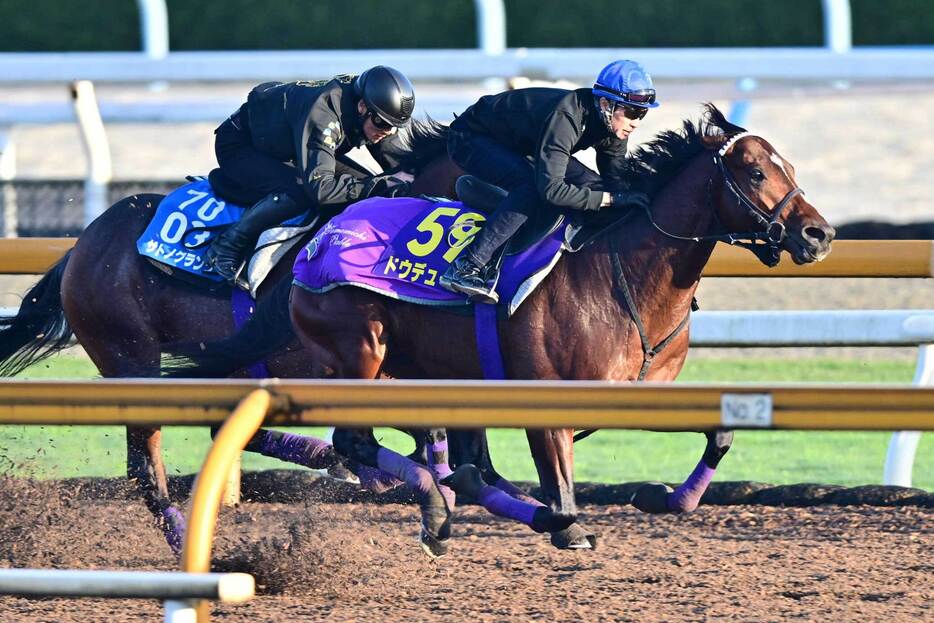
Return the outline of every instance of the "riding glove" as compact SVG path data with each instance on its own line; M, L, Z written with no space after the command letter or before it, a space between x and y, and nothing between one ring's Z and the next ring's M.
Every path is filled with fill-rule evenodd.
M394 177L386 175L372 177L366 182L363 194L364 198L375 197L401 197L408 196L410 189L409 183Z
M636 208L645 209L649 207L650 203L648 196L644 193L640 192L624 191L612 193L610 207L615 208Z

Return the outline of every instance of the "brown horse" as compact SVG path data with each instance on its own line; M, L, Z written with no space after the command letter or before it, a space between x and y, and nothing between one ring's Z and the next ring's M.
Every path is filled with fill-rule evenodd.
M86 228L73 249L26 293L16 316L0 318L0 375L10 376L68 346L73 334L104 377L158 377L161 348L166 343L219 339L235 332L229 289L208 290L167 276L138 254L135 243L152 218L163 195L145 194L120 200ZM159 427L127 427L127 474L137 483L147 506L160 523L171 546L178 551L181 545L184 518L170 501L161 450L161 433ZM459 172L446 157L444 127L430 121L412 123L409 154L404 158L402 169L415 174L414 192L451 196ZM290 351L271 357L267 363L271 375L297 378L308 376L306 356ZM267 280L272 285L287 276L300 243ZM316 466L326 467L334 458L315 455ZM247 449L261 451L261 437ZM264 298L273 285L262 287L258 297ZM290 447L281 451L288 457Z
M728 122L716 108L708 104L705 119L697 124L685 122L681 132L665 132L629 157L631 188L647 192L652 199L650 210L632 214L621 225L604 232L580 252L564 256L512 318L497 323L508 379L673 380L681 369L688 351L688 324L696 286L717 241L744 244L767 266L776 264L783 249L799 264L822 260L829 252L834 231L806 199L795 181L794 169L766 140ZM264 321L265 314L258 314L241 333L220 343L175 348L172 352L188 357L188 365L213 376L229 373L268 354L270 346L295 330L316 377L375 379L384 373L397 378L456 379L483 378L472 319L383 297L361 288L340 287L320 295L297 286L282 288L266 302L267 310L288 304L292 325ZM528 430L527 435L545 496L556 516L572 521L576 516L573 483L573 430ZM660 484L643 487L632 502L649 512L688 511L695 507L733 437L728 431L707 432L707 446L698 467L675 492ZM335 447L363 464L380 467L380 449L369 429L336 432ZM488 485L502 486L489 463L479 466L461 465L447 482L459 492L476 497ZM586 547L587 532L580 530L565 536L564 546ZM517 490L511 490L515 497L536 503Z

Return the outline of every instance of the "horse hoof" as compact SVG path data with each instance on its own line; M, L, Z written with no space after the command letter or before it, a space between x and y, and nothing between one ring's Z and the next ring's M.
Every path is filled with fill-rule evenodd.
M336 463L325 470L329 478L342 482L356 485L360 485L360 479L347 467L342 463Z
M422 528L419 541L421 547L426 554L433 560L445 555L448 551L448 546L447 539L441 539L433 536L426 530Z
M552 532L550 538L551 544L558 549L577 550L583 550L587 549L596 550L597 544L597 539L596 535L583 528L578 523L574 523L563 530Z
M186 527L184 515L174 506L169 506L161 511L160 525L164 536L174 555L180 556L183 548L184 538Z
M440 480L440 484L444 485L453 489L455 493L468 499L476 500L485 484L478 468L472 464L464 464L457 467L452 474Z
M549 532L558 532L566 529L576 521L576 516L567 514L556 513L550 508L546 506L540 506L535 511L531 522L529 525L533 530L540 533Z
M641 511L647 513L657 514L670 512L667 503L668 494L674 491L672 488L662 483L650 483L640 486L632 497L631 504Z

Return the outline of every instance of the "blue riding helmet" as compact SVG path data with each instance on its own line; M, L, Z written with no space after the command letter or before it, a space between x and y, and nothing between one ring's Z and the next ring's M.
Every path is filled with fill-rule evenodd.
M592 90L593 94L597 99L604 97L611 101L628 106L643 108L654 108L659 106L651 77L639 63L629 60L618 60L607 65L599 74Z

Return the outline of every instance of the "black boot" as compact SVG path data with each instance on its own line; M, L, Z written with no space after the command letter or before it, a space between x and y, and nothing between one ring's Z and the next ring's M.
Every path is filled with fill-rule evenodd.
M257 239L264 230L301 213L301 208L292 198L283 193L275 193L267 196L245 211L240 220L219 234L210 245L205 254L206 263L220 276L232 284L250 289L240 275L244 268L248 253L255 244Z
M490 304L498 303L498 294L490 287L485 279L485 271L465 254L455 260L440 278L439 283L448 290L468 295L472 301Z

